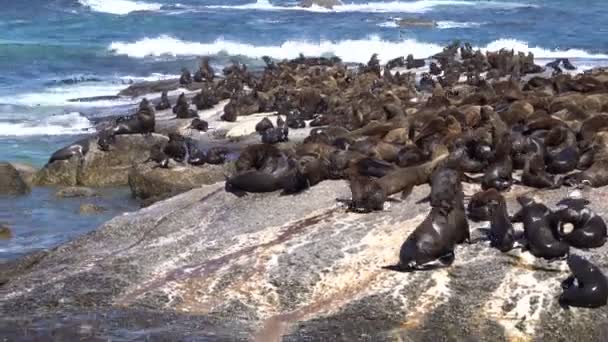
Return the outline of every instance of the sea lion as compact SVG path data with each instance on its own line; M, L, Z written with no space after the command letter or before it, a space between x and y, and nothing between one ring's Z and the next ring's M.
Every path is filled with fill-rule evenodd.
M128 134L149 134L154 132L155 126L155 114L154 110L147 99L145 97L140 103L137 113L131 117L121 120L117 120L116 125L111 129L113 134L117 135Z
M369 157L359 160L356 164L357 170L361 175L375 177L379 178L384 176L390 172L395 170L394 164L378 159Z
M512 178L513 166L511 158L511 143L509 137L509 133L503 133L498 139L495 150L495 161L489 165L485 172L481 183L482 189L486 190L492 188L502 191L508 190L511 186L513 181Z
M256 132L261 134L262 133L269 129L275 128L273 124L268 117L266 117L256 124L255 129Z
M167 91L163 91L161 95L160 101L155 107L156 110L166 110L171 108L171 105L170 101L168 97Z
M274 144L288 141L289 129L284 121L279 115L276 122L276 127L267 129L261 132L262 142L265 144ZM256 130L258 128L256 124Z
M152 161L158 164L158 167L164 168L168 168L169 164L169 157L164 153L164 149L165 143L157 143L152 146L149 153L149 158L144 162L148 162Z
M202 82L213 81L213 79L215 75L215 73L212 67L210 66L209 61L209 57L206 56L202 58L199 68L194 75L194 78L193 78L195 82Z
M90 147L90 138L86 138L77 141L74 143L58 150L52 154L47 164L51 164L55 161L63 160L67 160L74 156L77 156L82 159L88 152Z
M587 201L569 199L558 204L567 204L566 208L556 211L554 215L557 221L557 233L560 236L573 247L584 249L589 248L597 248L603 246L606 241L607 235L607 229L604 220L592 210L586 206ZM573 227L571 232L565 232L567 224Z
M516 199L522 207L512 218L511 222L523 222L524 228L524 235L527 241L527 249L536 257L552 260L566 256L569 251L569 244L559 240L555 233L554 225L555 223L552 211L542 203L538 203L531 199L523 196Z
M305 120L301 117L301 112L297 109L293 109L288 111L286 118L286 123L288 127L294 129L305 128L306 124Z
M473 216L477 218L488 215L482 218L490 221L490 232L489 230L490 245L504 253L513 249L515 242L515 233L511 222L508 215L505 198L495 189L488 189L488 190L475 194L475 202L472 206L473 198L469 204L469 217Z
M545 154L546 170L551 173L556 174L568 173L576 169L579 161L579 151L576 137L573 131L567 127L559 125L553 128L549 131L545 137L545 144L546 152Z
M227 157L230 152L226 147L213 147L206 151L205 155L205 159L208 164L214 165L218 165L223 164L226 160Z
M593 162L588 168L583 171L570 174L564 177L564 184L572 186L586 182L593 187L600 187L608 185L608 132L600 132L597 133L591 146L589 147L593 149Z
M597 308L606 305L608 298L608 281L600 269L589 261L575 254L571 254L568 258L567 263L572 273L572 275L562 282L561 286L563 291L559 298L559 304L566 309L570 306L589 308Z
M197 110L203 110L212 108L219 103L219 99L216 97L214 89L210 87L203 87L198 94L196 94L192 100L192 103L196 106Z
M178 133L169 133L169 140L165 146L164 145L163 151L168 157L180 163L186 160L188 150L186 144L186 139Z
M201 166L205 164L207 160L206 154L201 151L198 147L196 142L191 139L187 139L186 142L188 161L187 159L188 164L195 166Z
M192 83L192 76L190 72L187 68L182 68L182 70L179 82L182 85L188 85Z
M98 148L102 151L107 152L111 150L111 145L113 145L116 141L116 139L114 134L111 130L107 130L99 133L97 143Z
M553 177L547 173L544 160L544 147L538 139L532 138L526 138L527 143L524 166L522 175L521 182L524 185L541 189L544 188L558 188L561 184Z
M181 93L177 100L176 104L172 110L175 115L176 113L176 118L181 119L195 118L198 117L197 111L190 109L190 104L189 104L184 93Z
M208 122L199 118L194 118L190 124L187 128L190 129L194 129L200 131L205 132L208 130L209 126Z
M406 240L402 245L400 251L399 262L397 265L386 267L387 269L404 272L431 269L438 267L446 267L452 264L455 258L454 251L456 244L463 243L468 237L468 224L463 210L457 209L452 210L447 214L438 208L432 208L429 214L425 219ZM439 261L439 265L433 263Z
M403 191L407 193L416 185L424 184L428 181L434 169L450 155L445 146L437 146L430 161L423 164L411 167L399 168L378 179L373 180L363 177L351 177L350 182L352 196L351 209L362 212L370 212L376 210L382 210L384 202L386 201L387 197L398 192Z

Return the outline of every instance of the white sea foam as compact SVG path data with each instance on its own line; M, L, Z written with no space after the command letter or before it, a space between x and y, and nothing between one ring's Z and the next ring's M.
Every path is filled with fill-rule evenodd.
M486 23L480 22L465 22L445 21L438 21L436 26L440 29L464 28L470 28L479 27L485 24Z
M442 51L442 46L431 43L420 42L413 39L407 39L399 41L389 41L383 40L376 36L358 40L326 41L315 42L309 41L287 41L280 45L268 46L261 46L226 40L220 38L210 43L203 43L184 41L164 35L156 38L147 38L134 42L114 42L108 48L118 54L138 58L167 55L180 56L212 55L222 53L258 58L268 56L279 59L298 57L300 53L309 56L335 55L347 62L367 62L372 53L377 52L381 61L385 62L390 59L411 53L417 58L425 58ZM593 54L583 50L574 49L564 50L551 50L538 47L530 47L528 43L512 39L501 39L491 43L485 47L480 47L484 51L496 51L502 48L512 48L516 51L531 52L538 58L556 58L560 57L594 59L608 59L608 55L602 54Z
M39 120L29 120L21 122L0 122L0 136L24 136L47 135L74 135L86 133L94 129L92 123L78 112L73 112L67 114L52 116Z
M379 27L391 28L395 28L399 27L399 26L396 21L387 21L378 24Z
M69 85L53 86L37 92L22 93L10 96L0 97L0 103L5 104L9 104L25 106L57 106L72 105L85 106L89 105L100 106L120 104L120 101L108 101L80 102L76 103L68 101L71 99L102 96L115 95L127 86L122 84L102 83L96 82L92 83L84 82L73 85Z
M478 2L480 1L452 0L424 0L405 2L400 1L356 3L345 3L342 5L335 6L331 9L315 6L307 8L296 6L277 6L273 5L267 0L259 0L256 2L243 5L222 5L206 6L206 8L215 8L241 10L258 10L275 11L292 10L316 12L356 12L395 13L399 12L406 13L423 13L431 10L435 7L442 6L473 6L485 8L505 8L538 7L534 5L513 2L489 1Z
M120 15L125 15L135 11L157 11L161 9L162 5L157 3L152 3L124 0L79 0L79 3L90 8L94 11Z

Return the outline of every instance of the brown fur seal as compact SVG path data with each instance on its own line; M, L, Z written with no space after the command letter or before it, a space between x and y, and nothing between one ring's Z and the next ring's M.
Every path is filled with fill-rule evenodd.
M557 221L558 234L573 247L585 249L588 248L597 248L603 246L606 241L607 235L607 229L604 220L592 210L585 205L589 202L582 200L577 200L570 199L559 202L560 205L568 206L555 212L555 216ZM572 225L572 232L565 232L566 225Z
M352 203L351 208L357 211L368 212L376 210L381 210L388 196L401 191L409 192L413 186L426 183L436 167L449 156L446 146L438 146L431 161L417 166L397 169L376 180L358 177L351 178Z
M489 235L491 246L499 250L504 253L513 249L515 242L515 233L511 222L509 218L505 200L503 196L495 189L490 189L476 194L469 204L469 217L473 216L477 218L487 215L484 219L490 221L490 228ZM482 211L484 215L479 215Z
M608 300L608 281L600 269L589 261L575 254L571 254L568 258L568 265L572 273L572 275L562 282L561 286L563 291L559 298L559 304L566 309L570 306L588 308L597 308L606 305Z
M149 134L155 131L155 114L154 110L147 99L145 97L140 103L137 113L134 116L124 120L117 120L116 126L112 128L112 133L116 135L125 134Z
M171 108L171 105L170 101L168 97L167 91L163 91L161 95L160 101L155 107L156 110L166 110Z
M554 231L554 217L552 211L542 203L538 203L531 199L526 197L518 197L517 199L522 207L512 218L512 222L523 222L524 228L524 235L527 241L527 249L536 257L551 260L565 257L569 251L569 244L559 240Z
M190 109L190 105L188 102L184 93L181 93L177 100L176 104L173 108L172 110L178 119L196 118L198 115L195 110Z
M486 170L482 179L482 189L486 190L492 188L502 191L507 190L511 187L513 181L512 178L513 167L511 157L511 142L509 138L509 133L503 133L498 139L495 150L496 149L495 160Z
M85 138L77 141L75 143L60 149L52 154L48 162L49 165L55 161L62 160L67 160L74 156L78 156L79 158L83 158L89 150L90 146L89 138Z

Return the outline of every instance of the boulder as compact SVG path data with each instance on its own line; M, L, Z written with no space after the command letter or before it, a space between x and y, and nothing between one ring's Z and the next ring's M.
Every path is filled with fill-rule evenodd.
M103 207L94 204L88 203L86 203L81 205L79 209L79 213L83 215L92 214L98 214L106 211L107 209Z
M401 244L429 213L428 203L418 203L430 193L428 186L415 187L408 199L393 202L382 212L360 214L348 212L336 199L350 198L349 184L342 181L325 181L296 196L283 196L279 193L253 194L240 198L225 192L222 183L197 188L134 213L118 216L91 233L48 252L33 262L28 259L0 266L3 285L0 292L0 329L7 340L15 340L24 335L37 340L91 340L98 336L115 340L157 340L360 341L437 341L441 340L512 341L599 341L605 338L607 308L563 310L556 299L562 290L560 284L570 274L564 261L545 262L519 250L504 254L490 247L480 228L488 225L471 223L472 239L476 243L457 246L451 267L422 272L400 273L382 269L397 262ZM608 188L598 188L586 194L594 211L604 217L608 209L603 203L608 193ZM589 258L605 272L608 261L608 245L598 249L572 252ZM564 197L563 189L530 193L552 206ZM529 188L516 187L506 195L510 214L519 209L513 197L529 192ZM467 195L476 190L467 188Z
M22 195L28 193L30 190L29 186L25 182L16 168L11 164L7 162L0 162L0 195Z
M69 187L58 190L56 193L56 197L64 198L83 197L92 197L97 195L96 191L90 188L82 187Z
M129 175L129 185L132 191L133 197L143 200L147 200L146 204L171 196L176 195L207 184L211 184L225 180L224 173L225 168L221 165L211 165L207 164L201 167L189 166L176 166L169 169L155 167L151 164L142 164L132 169Z
M334 6L339 6L343 4L341 1L337 0L304 0L300 2L299 6L302 7L309 8L313 6L316 6L325 8L329 9L333 9Z
M405 18L397 21L397 25L400 27L406 28L411 27L425 27L430 28L435 27L438 25L435 21L423 19L413 18Z
M33 181L34 177L38 170L37 168L28 164L20 163L13 163L15 162L11 163L19 173L24 182L31 188L33 185Z
M34 183L41 186L55 185L66 186L84 186L89 187L122 186L127 185L129 170L134 166L142 163L148 159L151 146L169 140L165 136L154 134L148 136L136 134L117 135L115 143L111 145L110 151L102 151L97 147L96 138L91 138L91 147L82 160L76 156L64 161L56 161L43 167L35 176Z

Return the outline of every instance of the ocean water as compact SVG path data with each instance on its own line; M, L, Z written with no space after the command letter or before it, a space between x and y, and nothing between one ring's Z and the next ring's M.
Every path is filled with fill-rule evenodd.
M414 1L344 0L345 4L332 9L298 7L297 1L279 0L3 0L0 12L0 160L18 161L43 166L51 152L75 140L79 136L93 132L91 118L113 114L137 103L138 99L76 103L69 100L76 98L116 94L127 82L175 77L182 66L194 68L198 56L209 55L214 65L221 67L233 60L261 66L259 58L266 55L276 58L293 58L299 55L336 55L349 62L366 62L372 53L378 53L382 61L411 53L420 58L439 52L444 45L456 39L469 42L482 49L497 50L504 47L532 53L542 62L558 57L568 57L581 69L608 64L608 3L604 0L419 0ZM433 20L439 24L436 28L399 28L394 22L402 17ZM62 226L55 215L69 209L49 205L46 226ZM40 205L44 202L32 195L24 198L23 210ZM73 217L78 226L93 228L99 220ZM13 223L21 213L17 212L0 217ZM7 210L10 200L0 198L0 209ZM19 220L18 227L30 224Z

